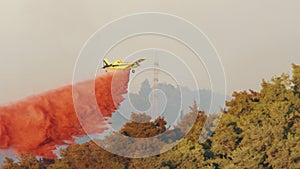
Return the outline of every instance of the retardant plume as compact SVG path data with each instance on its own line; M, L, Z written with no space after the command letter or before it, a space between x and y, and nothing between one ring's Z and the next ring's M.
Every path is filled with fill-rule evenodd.
M98 77L94 80L86 81L76 84L72 92L72 85L67 86L38 95L29 97L21 101L5 106L0 107L0 149L12 149L19 154L26 152L30 152L46 158L54 158L56 157L51 150L55 150L57 145L69 145L74 143L74 137L82 137L88 134L103 132L106 128L107 118L112 116L112 114L123 100L122 94L127 93L127 89L130 70L119 70L115 72L110 72ZM90 89L91 85L95 85L95 88ZM83 128L80 123L84 123L85 127ZM96 105L92 105L95 101ZM98 112L101 111L102 115ZM79 121L77 116L79 116Z

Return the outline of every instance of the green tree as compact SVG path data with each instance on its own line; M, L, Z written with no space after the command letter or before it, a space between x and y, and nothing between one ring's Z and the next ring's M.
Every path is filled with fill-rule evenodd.
M300 93L300 66L295 64L292 64L293 72L293 76L292 80L294 87L295 93L296 91L299 95Z
M107 169L124 168L128 165L128 161L126 158L118 156L104 150L98 145L92 141L91 141L81 144L76 144L68 147L68 148L61 150L61 159L56 159L54 164L51 165L47 168L54 169L81 169L85 168L90 169L99 168Z
M47 167L39 160L35 157L35 155L29 153L25 153L20 156L20 161L15 163L13 159L6 158L2 167L2 169L43 169Z
M157 169L194 168L250 168L300 168L300 86L300 67L293 64L293 73L291 77L285 73L268 81L263 80L261 86L261 90L256 92L252 90L233 93L233 99L227 102L228 109L223 111L223 115L221 120L219 114L214 114L206 115L203 111L199 111L196 101L190 108L190 113L186 114L174 129L166 128L166 122L162 116L151 121L151 117L144 114L139 114L133 113L131 116L131 122L126 123L118 133L128 137L120 143L116 132L108 136L103 140L97 140L97 144L103 144L113 150L117 150L123 153L133 152L132 156L138 155L144 153L145 148L150 148L163 147L156 153L165 152L158 155L146 158L136 158L132 159L118 156L104 150L92 141L82 144L75 144L65 149L61 150L61 158L55 160L53 164L45 165L45 160L37 160L35 156L31 154L26 154L20 157L20 162L15 162L7 157L2 168L6 169L37 168L35 169L46 168L74 169L85 168L131 168L146 169L153 168ZM153 143L135 141L133 138L145 138L159 135L163 133L167 135L164 137L157 137ZM179 139L183 133L187 133L185 138ZM199 142L199 137L207 140L204 142ZM177 138L173 140L167 137ZM164 151L171 147L170 151Z

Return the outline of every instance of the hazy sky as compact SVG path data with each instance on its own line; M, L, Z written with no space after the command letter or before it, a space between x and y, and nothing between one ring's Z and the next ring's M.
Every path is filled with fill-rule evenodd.
M224 66L227 83L227 94L231 94L233 90L258 89L262 78L269 79L274 75L279 75L283 72L290 72L291 63L300 63L300 1L259 0L244 1L238 0L209 0L205 1L197 0L190 1L170 0L162 0L94 1L79 1L67 0L55 1L51 0L39 1L30 0L22 1L10 1L0 0L0 7L0 104L7 103L26 96L71 83L73 70L79 51L90 36L103 25L113 20L123 16L139 12L162 12L180 16L191 22L201 29L210 39L218 51Z

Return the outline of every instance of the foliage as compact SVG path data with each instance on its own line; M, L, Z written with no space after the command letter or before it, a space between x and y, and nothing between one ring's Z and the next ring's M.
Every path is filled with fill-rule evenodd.
M14 160L7 158L5 159L4 164L2 167L2 169L43 169L47 167L41 162L43 161L38 160L35 156L35 155L28 153L24 154L22 154L19 162L18 163L14 163Z
M30 155L23 156L19 163L7 158L2 168L6 169L11 168L89 168L160 168L164 169L185 168L300 168L300 66L292 64L293 74L290 78L286 73L273 78L269 81L262 80L261 91L255 91L251 90L247 91L236 92L232 93L233 99L227 102L228 109L223 111L223 115L221 119L217 114L207 115L202 111L198 110L196 101L191 107L190 113L186 114L178 124L171 129L165 127L166 123L163 117L159 117L152 122L150 117L145 114L137 114L133 113L131 117L131 122L125 124L118 133L131 137L138 138L143 138L156 136L162 133L167 133L167 136L174 137L176 145L169 150L158 155L146 158L135 158L131 159L115 155L102 149L92 141L79 145L74 145L60 151L62 158L55 160L51 165L45 165L42 160L37 160L34 156ZM102 143L113 148L126 152L138 147L137 151L142 151L144 147L130 139L120 144L118 141L116 133L112 133ZM157 137L157 141L143 146L159 146L163 143L167 143L172 142L168 138ZM199 141L199 137L204 133L209 138L204 142ZM188 135L181 139L184 133Z

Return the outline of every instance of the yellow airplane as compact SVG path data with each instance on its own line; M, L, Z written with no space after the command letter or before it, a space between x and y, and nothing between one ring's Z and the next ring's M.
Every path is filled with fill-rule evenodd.
M106 57L103 61L103 65L102 69L105 69L106 72L108 69L116 70L117 69L125 69L130 68L132 69L132 73L133 73L136 71L132 68L137 68L140 64L141 62L146 60L146 58L142 58L137 60L138 61L132 62L125 62L121 60L118 60L112 63L109 62L107 58Z

